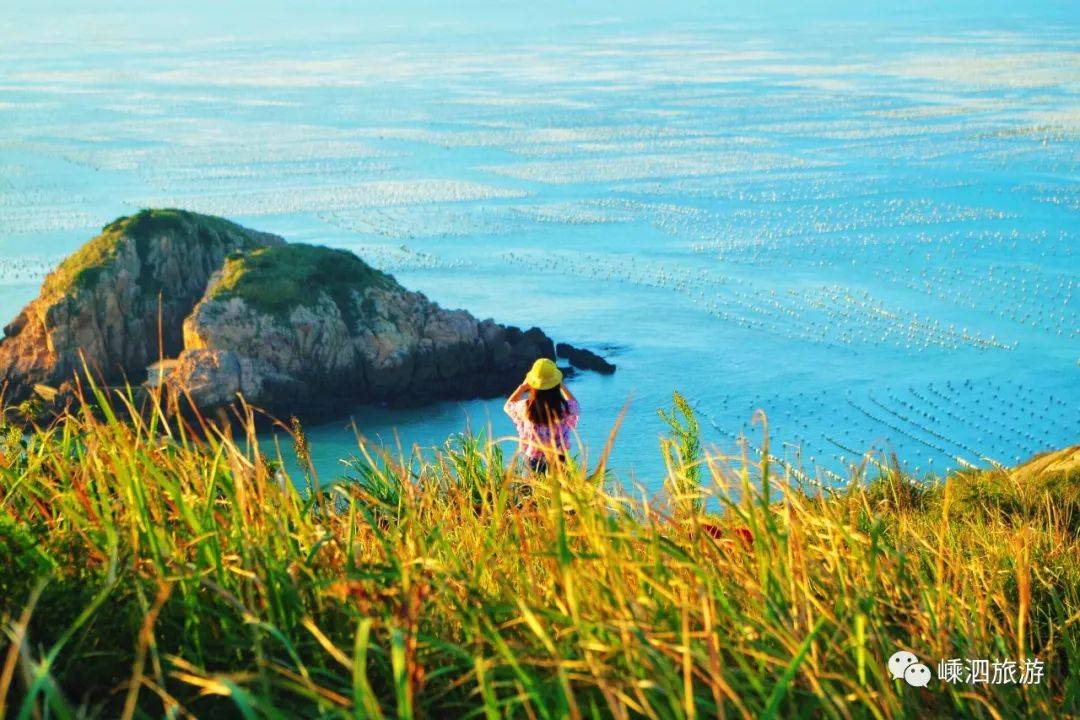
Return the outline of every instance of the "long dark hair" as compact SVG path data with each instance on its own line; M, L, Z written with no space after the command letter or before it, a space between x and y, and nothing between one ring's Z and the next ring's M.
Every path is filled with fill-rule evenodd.
M526 403L526 415L533 424L541 424L548 425L560 421L568 409L568 404L561 393L561 384L546 390L530 389L530 393Z

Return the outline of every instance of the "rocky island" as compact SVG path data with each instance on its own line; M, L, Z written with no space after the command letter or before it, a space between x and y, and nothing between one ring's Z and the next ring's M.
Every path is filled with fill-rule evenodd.
M0 377L9 406L32 398L56 409L74 394L76 377L85 372L108 384L165 385L170 397L204 411L229 405L240 398L273 414L323 416L340 413L357 403L417 404L437 400L492 396L513 389L536 357L555 357L555 343L539 328L525 330L476 318L466 311L445 309L345 250L286 242L278 236L248 229L223 219L179 210L146 210L111 223L47 277L39 294L5 328L0 347Z

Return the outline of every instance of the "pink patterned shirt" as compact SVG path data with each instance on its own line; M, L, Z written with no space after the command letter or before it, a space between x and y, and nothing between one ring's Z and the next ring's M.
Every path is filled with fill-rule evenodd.
M554 447L564 453L570 450L570 436L577 423L579 415L579 407L576 400L568 400L566 410L562 418L551 426L544 424L535 424L529 419L526 408L526 398L513 402L507 401L503 409L515 424L519 437L519 447L522 454L526 459L539 459L544 457L545 451Z

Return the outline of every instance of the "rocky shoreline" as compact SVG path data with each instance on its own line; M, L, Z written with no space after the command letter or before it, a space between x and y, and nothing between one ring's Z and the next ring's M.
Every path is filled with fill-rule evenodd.
M222 219L179 210L147 210L111 223L47 277L40 293L6 328L0 346L0 375L6 406L30 401L40 415L54 414L75 395L78 378L87 374L108 385L164 386L170 401L205 412L222 409L242 400L275 415L325 418L364 403L416 405L434 401L494 396L514 388L536 357L556 357L555 343L539 327L526 330L476 318L465 310L449 310L404 287L351 252L312 245L292 244L277 236L251 230ZM560 355L576 367L610 373L615 367L592 353L560 344Z

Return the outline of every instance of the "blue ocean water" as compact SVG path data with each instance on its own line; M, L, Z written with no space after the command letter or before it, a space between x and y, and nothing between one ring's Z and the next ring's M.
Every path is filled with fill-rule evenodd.
M521 326L538 325L558 339L598 350L620 365L614 377L582 374L571 381L584 409L581 440L594 458L625 407L612 465L622 478L655 487L661 470L658 409L677 388L695 404L711 448L732 453L740 436L759 447L762 429L750 423L755 409L766 411L773 452L831 481L868 451L895 452L910 468L931 472L1018 459L1080 439L1080 317L1074 295L1080 276L1080 15L1067 2L1020 9L1014 3L869 5L766 3L749 10L731 3L625 4L562 3L526 9L496 3L375 5L351 3L165 4L8 2L0 20L0 315L11 316L36 293L45 271L111 219L145 206L173 206L217 214L297 240L349 248L440 303ZM498 400L406 410L358 408L352 422L362 435L403 446L430 446L463 429L511 433ZM308 429L316 463L326 478L357 448L354 428L343 421Z

